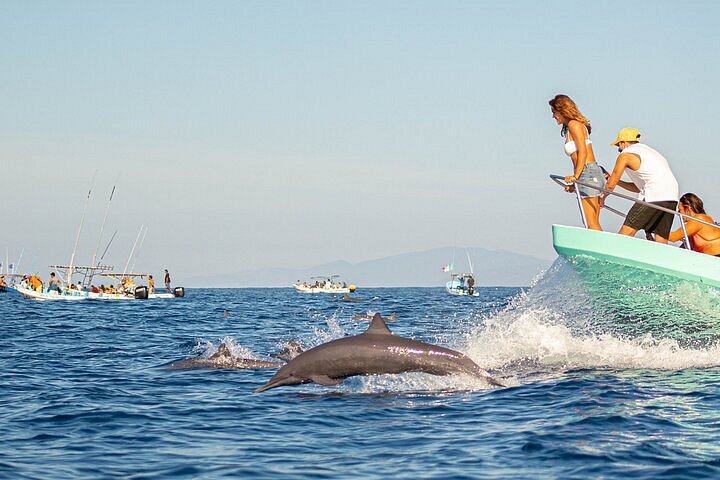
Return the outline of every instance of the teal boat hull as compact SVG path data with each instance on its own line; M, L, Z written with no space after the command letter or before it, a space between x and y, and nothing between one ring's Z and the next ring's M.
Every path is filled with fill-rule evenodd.
M606 262L645 270L720 288L720 258L646 240L613 233L560 225L553 225L553 246L558 254L568 259L583 256Z

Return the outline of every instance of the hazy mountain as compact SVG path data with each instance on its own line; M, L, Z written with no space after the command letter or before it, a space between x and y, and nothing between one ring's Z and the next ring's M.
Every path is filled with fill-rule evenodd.
M477 285L518 286L527 286L534 276L550 265L551 261L502 250L490 250L479 248L458 248L446 247L426 251L402 254L353 264L343 261L334 262L302 269L271 268L262 270L242 271L232 274L224 275L191 277L184 282L185 286L196 287L268 287L289 286L297 280L309 281L310 276L339 274L342 280L360 286L392 287L401 286L443 286L449 278L449 274L441 271L442 266L452 262L454 257L454 273L469 272L470 268L466 256L466 251L470 253L473 262Z

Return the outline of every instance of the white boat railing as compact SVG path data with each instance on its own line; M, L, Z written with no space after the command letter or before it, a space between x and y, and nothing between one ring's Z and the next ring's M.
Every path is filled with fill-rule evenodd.
M684 236L684 247L690 249L690 243L685 226L685 222L681 221L684 218L709 226L720 229L720 225L702 220L680 212L647 202L638 198L613 191L577 180L570 184L564 182L565 176L552 174L548 176L556 183L566 189L574 184L600 191L609 195L614 196L661 211L672 214L681 218L680 221ZM587 222L582 205L581 195L578 188L575 188L575 192L579 209L584 226L587 228ZM626 215L611 207L604 205L601 207L623 217L626 217Z

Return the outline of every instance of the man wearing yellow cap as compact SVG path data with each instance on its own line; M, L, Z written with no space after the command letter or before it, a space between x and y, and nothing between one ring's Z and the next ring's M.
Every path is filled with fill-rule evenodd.
M679 193L678 183L665 157L649 146L639 142L640 132L634 128L623 128L611 145L617 146L620 154L617 158L612 174L608 178L606 189L611 190L617 185L629 191L639 193L639 198L646 202L672 210L676 210ZM655 242L667 244L674 217L671 213L664 212L645 205L635 203L630 210L619 233L625 235L634 236L638 230L645 230L647 235L654 234ZM626 173L632 182L620 181L622 174ZM602 205L606 194L600 200Z

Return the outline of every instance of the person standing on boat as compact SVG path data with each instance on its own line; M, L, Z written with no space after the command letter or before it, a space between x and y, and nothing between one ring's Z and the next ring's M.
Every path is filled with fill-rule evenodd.
M639 193L640 200L674 211L677 206L679 194L678 183L665 157L649 146L639 142L640 132L634 128L623 128L611 145L617 146L620 153L616 160L615 166L608 178L606 189L611 191L618 185L629 191ZM674 217L674 215L648 206L636 203L629 211L619 233L623 235L634 236L638 230L644 230L647 235L654 234L655 242L667 244ZM622 174L626 172L632 182L620 181ZM602 205L607 194L604 194L601 200Z
M474 293L474 289L475 281L474 277L470 276L469 276L467 280L468 291L468 295L472 296Z
M148 290L149 294L154 294L155 292L155 287L154 280L152 275L149 275L148 284Z
M171 285L170 287L171 282L171 278L169 273L167 269L165 269L165 275L164 280L167 293L171 293Z
M48 281L48 292L53 291L57 291L59 294L61 291L61 287L60 282L56 277L54 272L50 272L50 277Z
M692 250L702 253L720 257L720 227L713 227L687 218L683 218L685 225L685 230L690 241ZM687 193L680 197L678 208L680 212L691 217L710 223L715 224L713 218L706 214L702 200L696 195L692 193ZM683 239L685 235L682 227L670 233L669 242L676 242Z
M574 167L573 175L565 177L565 182L569 184L579 181L602 189L605 185L605 178L595 159L591 141L589 137L592 128L590 122L582 115L574 101L565 95L559 94L549 101L554 120L561 126L561 135L567 139L564 146L565 153L570 156ZM595 230L602 230L599 221L600 208L598 199L603 192L599 189L576 184L582 201L582 206L587 223L587 228Z

